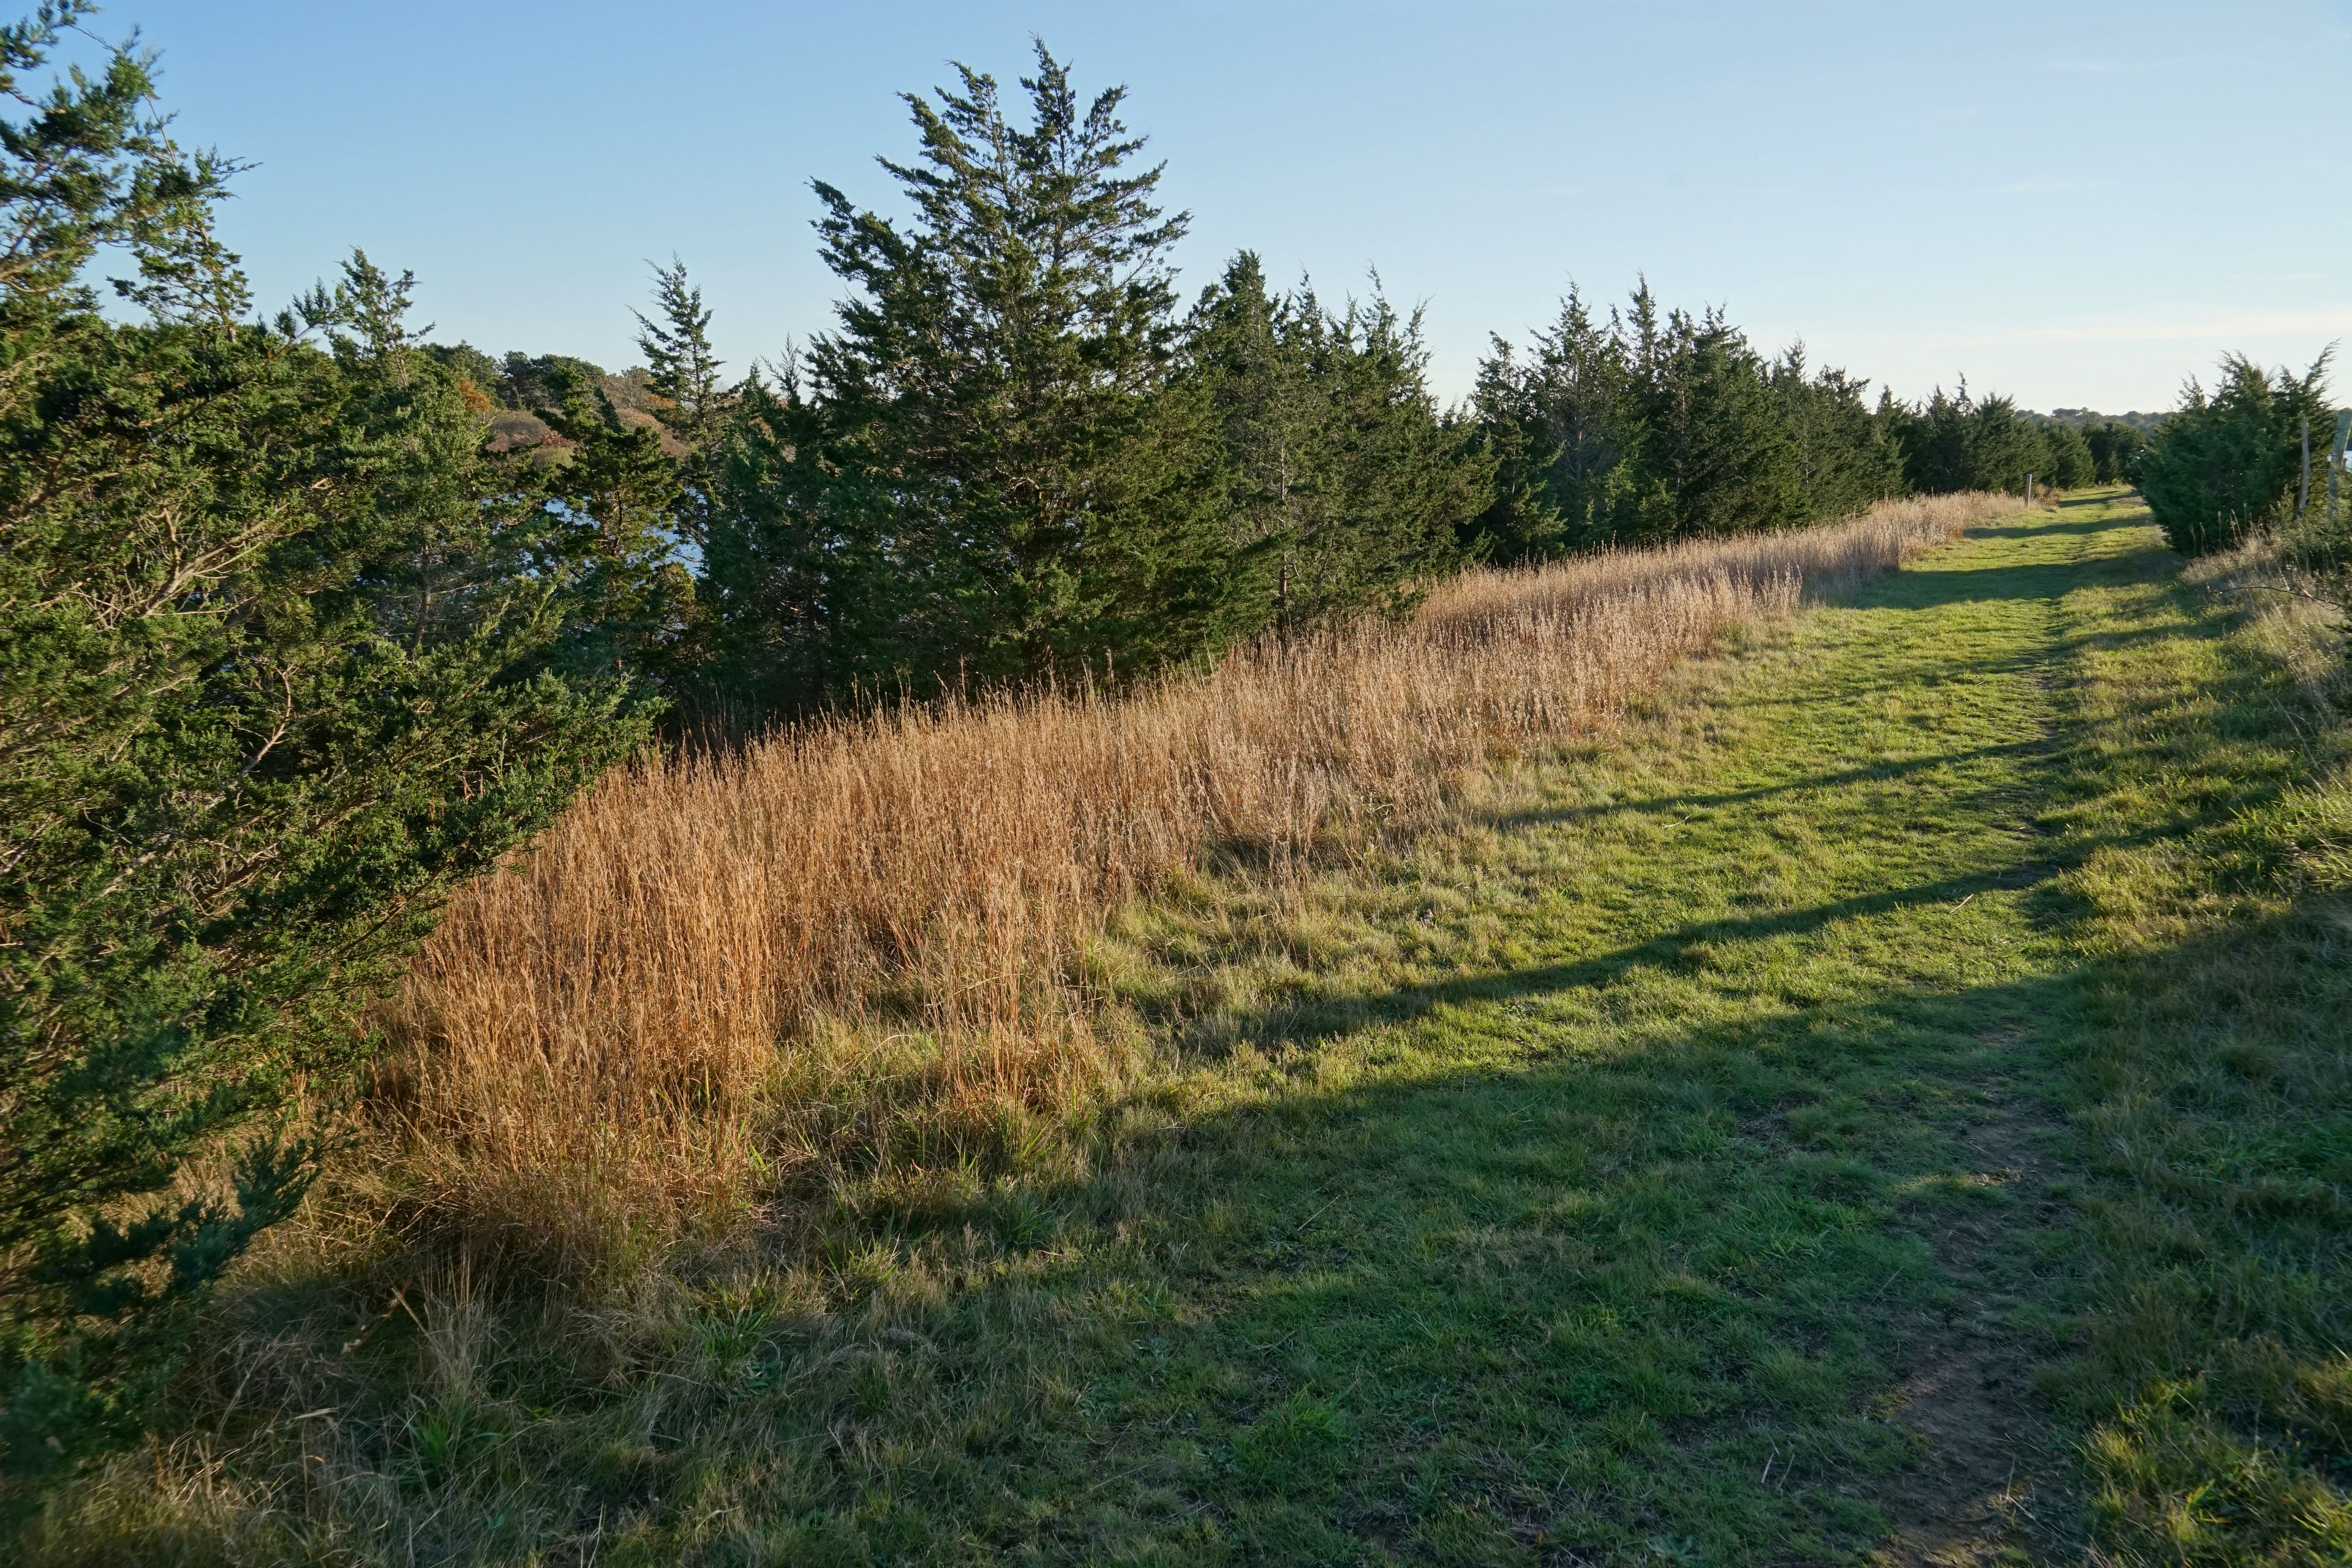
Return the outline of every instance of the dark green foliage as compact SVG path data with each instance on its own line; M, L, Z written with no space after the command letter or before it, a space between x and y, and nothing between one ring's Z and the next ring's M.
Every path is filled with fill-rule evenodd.
M734 398L719 380L720 366L708 332L712 317L681 262L675 260L669 268L656 269L656 300L661 320L655 321L639 314L639 349L646 355L648 400L655 416L679 450L672 518L681 541L698 552L704 547L718 504L716 462Z
M2336 416L2326 399L2326 374L2332 349L2299 377L2283 368L2273 374L2242 354L2222 360L2221 384L2211 395L2193 379L2187 386L2182 407L2168 418L2137 465L2137 483L2174 549L2193 554L2226 549L2256 530L2293 517L2301 466L2303 433L2307 421L2315 448L2315 473L2333 435Z
M496 405L504 389L505 370L501 363L463 341L456 345L419 344L421 352L458 378L463 386L472 387L474 393Z
M561 354L532 356L510 350L500 362L496 381L485 386L501 406L532 413L560 412L605 379L605 372L590 362ZM461 345L457 350L442 351L460 368L470 363L471 350Z
M961 67L961 90L908 100L923 145L916 163L886 163L917 215L906 229L820 183L822 254L855 293L839 306L838 328L782 371L719 396L700 347L708 318L677 268L660 274L665 326L646 325L657 393L719 414L672 420L703 474L684 488L708 502L700 535L713 658L708 686L718 707L765 713L1079 669L1116 678L1211 655L1268 626L1301 627L1359 613L1402 613L1454 560L1456 530L1486 504L1489 462L1428 395L1419 321L1379 298L1328 311L1306 290L1276 300L1246 255L1182 321L1165 256L1187 221L1152 205L1160 170L1130 168L1141 145L1118 122L1119 89L1081 104L1063 67L1040 47L1025 129L1006 120L993 79Z
M2138 461L2148 444L2148 437L2137 426L2120 420L2104 419L2088 424L2082 432L2094 464L2093 482L2102 484L2127 483L2136 480Z
M918 163L887 163L918 215L908 233L821 182L823 258L857 294L839 307L839 329L812 344L806 369L825 416L821 450L794 459L824 463L862 497L889 496L888 547L898 567L917 579L901 593L908 673L927 681L959 669L982 677L1028 677L1062 666L1182 658L1219 641L1232 546L1208 498L1218 453L1202 419L1163 395L1179 352L1174 287L1163 258L1187 222L1151 205L1160 170L1127 170L1139 148L1117 118L1120 89L1080 105L1063 67L1039 47L1027 129L1006 121L992 78L960 67L961 91L907 100L923 140Z
M1615 516L1629 498L1629 443L1639 438L1631 416L1630 368L1613 318L1609 329L1598 326L1578 292L1571 289L1553 327L1538 333L1524 362L1512 344L1497 336L1492 355L1483 363L1474 402L1483 437L1497 463L1496 497L1471 531L1479 552L1499 561L1516 561L1607 540Z
M729 400L718 374L721 367L708 336L712 316L703 302L699 289L691 284L683 263L674 260L670 268L656 268L656 302L662 318L658 322L639 313L639 349L646 355L649 386L657 398L660 420L690 447L705 447L716 439Z
M133 1434L202 1291L255 1233L297 1202L320 1152L320 1119L365 1060L359 1013L426 931L443 894L548 820L579 784L644 736L631 686L582 643L578 628L627 596L601 539L481 453L483 426L456 373L416 347L400 324L407 289L360 258L273 326L238 324L243 282L207 225L220 167L183 158L142 114L140 64L118 54L98 83L74 81L0 137L0 200L38 261L0 269L0 1500ZM139 259L143 323L110 325L80 276L97 245L117 239ZM0 35L10 70L37 68L70 6Z
M1615 532L1620 540L1648 542L1691 534L1711 536L1794 526L1810 520L1787 405L1770 387L1766 364L1717 310L1695 318L1676 310L1660 321L1646 286L1634 295L1630 318L1635 374L1632 384L1641 463L1632 514Z
M1186 374L1202 399L1224 455L1223 506L1236 550L1236 583L1255 591L1264 620L1277 618L1295 557L1310 528L1301 518L1327 465L1319 442L1326 432L1307 385L1309 370L1304 345L1310 326L1299 318L1311 302L1270 292L1258 257L1245 250L1230 262L1220 280L1204 290L1191 317Z
M2036 470L2038 479L2063 490L2081 488L2095 482L2098 469L2095 458L2083 432L2069 424L2055 421L2045 424L2042 430L2045 454L2043 465Z
M1501 339L1483 366L1475 402L1483 442L1498 468L1495 499L1470 531L1476 549L1492 559L1513 560L1566 548L1789 527L1853 513L1903 487L1897 452L1882 421L1863 400L1864 384L1834 369L1808 374L1801 349L1768 363L1720 313L1661 312L1645 286L1603 324L1572 290L1552 327L1538 334L1524 357Z
M1832 367L1807 376L1802 346L1790 349L1771 369L1770 380L1784 402L1788 433L1795 453L1806 521L1855 515L1875 502L1906 491L1901 451L1886 424L1865 401L1867 383Z
M593 542L583 588L598 611L594 625L577 633L573 661L580 669L644 675L673 689L685 679L694 650L688 644L693 599L691 577L677 553L698 511L685 486L679 463L665 450L657 426L625 423L609 395L593 382L566 384L564 406L541 416L567 446L562 462L550 467L542 482L551 501Z
M704 541L700 599L712 630L712 662L706 672L716 706L752 723L766 715L809 710L854 692L892 695L925 672L952 670L959 648L945 641L924 641L950 615L931 595L933 540L917 529L889 473L840 456L825 410L809 402L790 369L776 385L753 377L743 387L713 464L718 496Z
M1302 629L1362 614L1402 615L1457 560L1456 534L1487 502L1492 466L1466 427L1440 415L1426 389L1419 315L1401 316L1381 295L1332 313L1306 287L1279 300L1269 294L1257 257L1244 251L1202 297L1192 318L1187 374L1177 388L1204 397L1225 458L1224 509L1234 546L1234 627Z
M1906 477L1912 489L1931 495L1966 490L2021 491L2028 474L2040 474L2049 464L2048 449L2040 428L2005 395L1976 400L1963 382L1957 398L1937 388L1926 405L1915 410L1890 410L1892 426L1904 454Z

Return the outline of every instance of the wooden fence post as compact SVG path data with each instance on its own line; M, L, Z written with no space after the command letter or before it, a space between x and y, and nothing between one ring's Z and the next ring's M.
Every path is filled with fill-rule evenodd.
M2296 517L2299 521L2307 509L2310 487L2311 448L2309 418L2306 415L2301 418L2301 473Z

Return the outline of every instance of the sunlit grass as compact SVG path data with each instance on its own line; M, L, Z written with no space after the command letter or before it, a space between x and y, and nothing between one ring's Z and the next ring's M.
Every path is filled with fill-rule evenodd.
M1375 816L1281 866L1246 835L1208 836L1089 920L1024 928L1029 984L1125 1063L1061 1101L950 1094L962 1131L893 1138L891 1116L930 1116L943 1041L923 983L828 995L778 1037L801 1053L735 1099L652 1100L642 1127L705 1139L731 1105L740 1142L605 1187L546 1185L494 1141L446 1136L445 1196L402 1211L396 1161L263 1260L225 1311L175 1436L66 1499L34 1549L42 1562L1168 1563L1748 1563L1925 1559L2321 1563L2345 1558L2347 1405L2344 870L2352 861L2321 625L2248 616L2216 580L2189 583L2126 505L2090 497L1942 550L1836 605L1710 631L1727 655L1616 689L1621 717L1495 744L1398 822ZM543 1148L600 1136L595 1084L554 1105ZM484 1080L474 1103L530 1114L529 1074ZM720 1211L700 1221L674 1195L717 1170ZM626 1023L652 1051L691 1009ZM740 981L678 969L666 997ZM535 942L530 902L484 907ZM585 845L620 843L632 813L614 809ZM472 1171L512 1183L465 1209Z

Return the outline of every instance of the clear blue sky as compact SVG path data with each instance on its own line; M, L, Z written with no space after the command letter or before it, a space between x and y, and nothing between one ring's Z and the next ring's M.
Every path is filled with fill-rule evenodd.
M2352 326L2352 212L2342 171L2352 120L2352 6L2340 0L1987 3L1256 4L623 4L414 0L118 0L99 26L144 28L184 137L252 161L226 225L267 305L331 270L350 246L418 275L423 314L444 338L626 363L648 258L684 258L717 310L719 346L736 365L826 327L836 287L814 257L812 175L887 209L893 190L872 157L913 148L900 91L934 86L960 58L1012 83L1034 32L1075 65L1079 89L1128 83L1127 121L1167 163L1166 195L1195 218L1178 258L1189 289L1243 246L1337 298L1377 266L1393 297L1425 303L1437 387L1465 392L1490 331L1517 335L1548 317L1567 281L1615 299L1643 272L1669 303L1720 303L1768 347L1790 341L1914 397L1958 376L2034 406L2159 407L2227 348L2300 364Z

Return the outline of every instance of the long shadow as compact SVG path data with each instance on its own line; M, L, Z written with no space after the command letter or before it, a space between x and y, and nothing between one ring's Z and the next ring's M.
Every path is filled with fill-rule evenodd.
M2003 602L2056 602L2087 583L2086 569L2099 562L2018 562L2008 566L1909 566L1841 601L1858 609L1902 609L1925 611L1959 605L2000 605ZM2083 539L2136 524L2118 524L2115 521L2056 521L2038 529L1998 529L1987 538L2015 538L2041 533L2063 533Z
M1781 1017L1650 1033L1637 1047L1306 1094L1296 1108L1241 1110L1187 1128L1187 1164L1215 1192L1250 1194L1184 1287L1206 1310L1150 1330L1167 1349L1129 1358L1123 1423L1096 1434L1105 1467L1180 1476L1185 1495L1267 1560L1337 1560L1346 1536L1394 1542L1506 1489L1530 1533L1601 1542L1605 1562L1666 1531L1700 1549L1692 1559L1747 1563L1836 1557L1876 1537L1898 1475L1919 1463L1898 1420L1862 1416L1950 1328L1947 1247L1955 1233L1976 1239L1974 1291L2047 1302L2082 1245L2071 1209L2013 1204L1972 1173L2013 1156L1971 1152L1964 1138L1991 1095L2024 1104L2055 1091L2084 1016L2082 970L1934 994L1890 994ZM2129 958L2126 973L2200 972L2217 952L2290 940L2299 914ZM2313 1224L2264 1212L2283 1268L2323 1289L2336 1251L2310 1245ZM1966 1444L1937 1457L1955 1494L1983 1495L2017 1474L1996 1448ZM1643 1480L1639 1488L1574 1485L1554 1455L1615 1445ZM2027 1317L2009 1325L2027 1360L2080 1353ZM2006 1135L2068 1146L2063 1121L2030 1112ZM2294 1348L2314 1367L2328 1361L2340 1323L2308 1329ZM1324 1447L1298 1410L1345 1431ZM1768 1460L1801 1453L1793 1486ZM1204 1234L1200 1210L1168 1222Z
M1490 826L1505 826L1588 822L1623 815L1662 813L1739 805L1851 784L1892 782L1920 773L1971 762L2047 753L2048 742L2038 740L1978 747L1810 775L1778 784L1717 793L1692 793L1586 805L1489 815L1481 819Z
M1615 949L1569 963L1451 978L1394 989L1374 996L1296 1002L1267 1010L1238 1027L1237 1037L1258 1043L1336 1039L1377 1025L1410 1021L1449 1005L1504 1001L1610 984L1635 969L1684 967L1696 952L1726 943L1811 934L1840 921L1959 900L1997 889L2036 889L2027 916L2040 927L2062 926L2072 918L2075 902L2053 886L2055 879L2103 849L2128 849L2179 837L2272 805L2292 784L2282 778L2212 794L2129 830L2050 841L2048 857L1769 914L1698 921Z
M1033 1484L1049 1475L1131 1519L1212 1516L1245 1561L1287 1562L1391 1561L1568 1562L1509 1549L1509 1538L1598 1542L1586 1561L1648 1561L1661 1533L1696 1562L1780 1563L1797 1541L1840 1558L1879 1536L1884 1521L1869 1502L1913 1458L1903 1426L1865 1412L1948 1320L1948 1283L1930 1237L1954 1224L2000 1224L1958 1141L1990 1087L2032 1100L2056 1037L2079 1013L2075 977L2063 973L1937 994L1890 992L1807 1012L1644 1032L1629 1052L1569 1053L1297 1095L1192 1120L1165 1135L1164 1157L1187 1174L1179 1205L1152 1211L1175 1262L1158 1279L1171 1303L1111 1325L1100 1363L1059 1369L1090 1392L1081 1413L1021 1424L1001 1439ZM1131 1224L1106 1184L1074 1178L1046 1200L1068 1227L985 1310L1009 1326L1038 1291L1097 1300L1102 1274L1070 1240ZM1475 1552L1441 1544L1465 1508L1497 1513L1496 1543ZM952 1235L992 1221L985 1208L911 1217L914 1230ZM1596 1485L1570 1454L1605 1454L1639 1485ZM1519 992L1573 983L1565 967L1517 976ZM1793 1482L1767 1460L1803 1455ZM1866 912L1881 901L1855 899L1822 910Z
M1862 607L1917 610L1930 610L1963 603L2042 600L2054 603L2092 580L2087 572L2101 563L2070 561L2066 562L2021 562L2008 565L1974 568L1907 567L1863 591L1852 601ZM2003 531L2000 538L2039 533L2092 537L2131 525L2099 521L2051 525L2043 529ZM2137 574L2147 580L2171 574L2172 562L2139 568Z
M2125 518L2109 516L2093 520L2063 520L2044 524L1990 527L1972 536L1985 538L2011 537L2026 538L2057 535L2086 536L2119 528L2142 528L2155 526L2146 515Z
M2032 563L2008 567L1960 570L1907 567L1896 581L1898 587L1857 602L1868 607L1921 610L1937 609L1962 603L2041 600L2054 602L2081 583L2079 569L2071 564Z
M1636 971L1687 968L1700 950L1733 943L1814 934L1834 922L1960 900L1995 890L2046 888L2095 847L2165 836L2154 828L2145 835L2113 836L2090 845L2070 844L2063 859L2032 859L1992 870L1965 873L1916 885L1830 900L1795 910L1697 921L1626 945L1571 962L1460 976L1396 988L1373 995L1291 1003L1265 1010L1240 1026L1237 1037L1263 1047L1275 1042L1331 1041L1368 1028L1415 1020L1443 1007L1475 1002L1506 1002L1579 989L1603 987ZM2039 924L2063 921L2072 902L2053 893L2031 912Z
M1064 1471L1093 1499L1108 1477L1150 1476L1132 1517L1203 1517L1252 1560L1425 1559L1565 1562L1657 1557L1744 1563L1843 1557L1871 1544L1885 1522L1868 1503L1915 1457L1895 1424L1866 1413L1950 1316L1946 1280L1927 1238L1980 1187L1932 1185L1934 1173L1976 1171L1958 1140L1990 1087L2050 1095L2084 1016L2080 966L1998 984L1925 992L1890 977L1860 996L1712 1025L1650 1016L1613 1028L1626 1050L1549 1053L1319 1090L1304 1079L1278 1100L1190 1119L1164 1136L1189 1206L1157 1211L1181 1263L1166 1278L1189 1304L1118 1327L1086 1442L1049 1421L1021 1433L1023 1464ZM1345 1005L1265 1011L1258 1037L1306 1040L1444 1007L1606 985L1637 969L1688 966L1700 947L1785 937L2001 888L2029 889L2028 919L2061 928L2080 914L2055 878L2102 846L2150 842L2259 806L2292 781L2244 779L2165 821L2068 840L2052 857L1754 916L1707 919L1581 959L1406 986ZM2078 727L2059 736L1743 789L1504 819L1581 820L1610 812L1745 804L1790 791L1905 777L1957 761L2035 756L2089 739ZM1984 1222L1988 1268L2024 1297L2047 1293L2027 1220ZM1082 1226L1124 1226L1127 1209L1094 1184L1074 1180L1054 1199ZM1095 1289L1074 1252L1020 1288ZM2193 966L2200 945L2257 940L2236 929L2177 950ZM1488 1549L1458 1544L1480 1520L1496 1526ZM1524 1542L1585 1542L1548 1558ZM1954 1193L1938 1210L1907 1193Z
M1568 1562L1523 1549L1528 1540L1583 1542L1582 1561L1652 1561L1662 1539L1684 1560L1747 1564L1840 1559L1873 1543L1920 1455L1885 1396L1954 1331L1950 1247L1974 1247L1972 1291L2042 1305L2064 1290L2083 1243L2070 1209L2020 1205L1985 1173L2017 1155L1969 1142L1988 1120L2053 1153L2069 1148L2063 1121L2030 1108L2058 1091L2086 1015L2081 967L1933 994L1892 989L1798 1012L1678 1027L1656 1019L1619 1051L1562 1054L1317 1089L1192 1119L1157 1137L1171 1179L1147 1212L1164 1247L1110 1243L1137 1222L1114 1177L1072 1177L1045 1198L1060 1228L1034 1221L1034 1265L991 1278L958 1320L1018 1337L1041 1296L1115 1304L1096 1352L1054 1370L1087 1397L1055 1409L983 1409L970 1441L1004 1461L972 1480L1086 1505L1147 1533L1204 1516L1243 1561ZM2291 942L2324 950L2312 908L2116 960L2125 973L2206 973L2219 953ZM2262 1211L2248 1221L2280 1268L2323 1284L2336 1253L2310 1246L2308 1215ZM2012 1479L2001 1447L1962 1445L1927 1479L1978 1497ZM872 1495L874 1460L845 1446L821 1446L845 1510ZM2022 1316L2004 1325L2027 1360L2080 1353L2052 1320ZM814 1327L799 1356L846 1400L857 1369ZM907 1217L910 1233L957 1234L992 1224L987 1206ZM2315 1367L2331 1358L2342 1324L2319 1322L2292 1347ZM1135 1289L1108 1295L1089 1237L1128 1261ZM1461 1547L1465 1518L1496 1527L1485 1550ZM921 1484L963 1486L951 1468Z
M1620 815L1744 804L1804 791L1894 780L1966 762L2051 753L2054 743L2048 737L1942 753L1736 791L1669 796L1595 805L1496 815L1485 819L1496 826L1582 822ZM2083 584L2083 563L2064 561L1956 572L1910 568L1847 599L1856 608L1933 609L1967 602L2044 599L2053 603ZM2179 635L2179 628L2149 626L2121 633L2096 633L2058 639L2024 654L1936 661L1935 669L1939 679L2021 673L2048 668L2087 647L2115 648L2160 635ZM1900 689L1899 683L1860 688L1827 688L1785 698L1745 700L1749 706L1796 708ZM1990 536L2056 531L2089 536L2123 524L2104 521L1987 531Z

